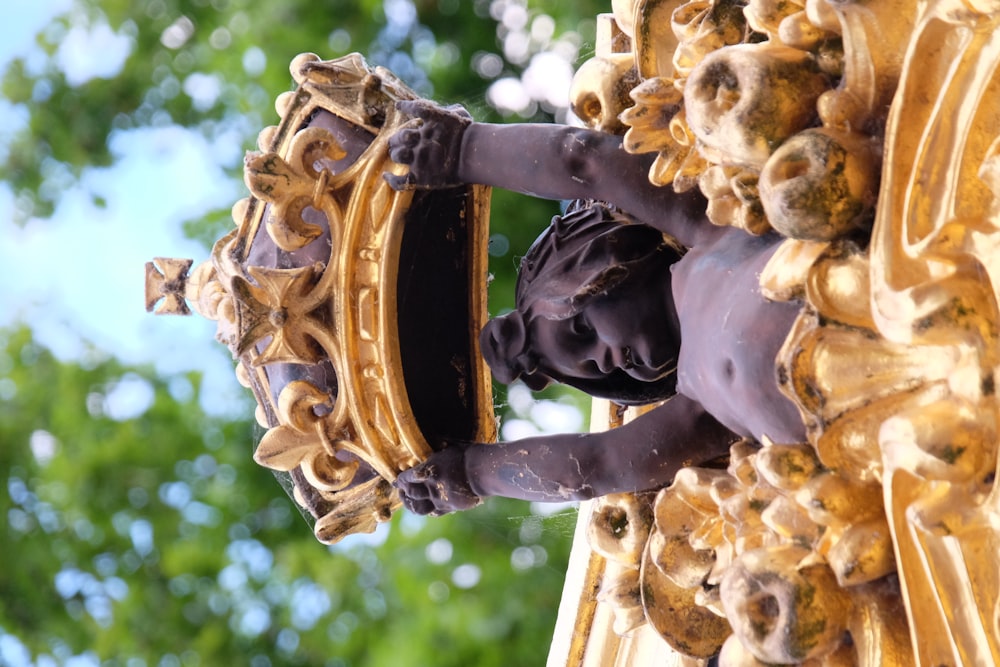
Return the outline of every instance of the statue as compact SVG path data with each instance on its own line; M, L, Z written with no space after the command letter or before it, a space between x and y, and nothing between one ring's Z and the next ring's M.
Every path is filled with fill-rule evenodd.
M774 232L757 237L739 229L712 225L704 216L705 200L696 192L679 195L672 189L653 186L645 177L653 157L624 152L620 137L585 129L545 125L493 125L474 123L463 113L414 100L400 103L401 110L417 118L389 140L391 158L410 167L407 176L387 176L395 187L442 187L471 181L560 199L589 198L614 204L586 203L556 219L524 257L518 281L516 311L490 321L482 331L481 348L496 377L505 383L519 378L536 390L555 380L622 403L667 402L622 429L582 436L574 434L548 436L486 446L454 442L396 479L407 508L425 514L468 508L486 494L542 501L579 500L611 493L655 489L669 483L684 464L722 457L740 437L800 443L806 434L796 407L779 391L774 359L798 312L797 303L768 301L760 293L757 277L783 238Z
M594 497L585 588L613 611L615 631L640 644L650 637L695 660L718 655L721 664L891 665L994 664L1000 661L999 489L996 384L1000 345L1000 115L995 112L1000 80L1000 8L978 0L835 2L831 0L623 0L602 21L599 51L574 82L574 108L590 128L479 125L461 111L420 100L385 69L368 67L357 54L333 63L302 55L291 64L298 89L278 99L281 126L264 130L245 170L252 197L233 208L237 228L218 242L209 261L189 274L190 261L162 260L147 267L147 307L169 312L197 311L219 322L218 335L239 361L237 375L259 400L258 421L267 429L254 458L286 476L297 502L315 516L317 537L328 543L386 520L401 505L432 514L469 508L490 494L547 500ZM611 431L489 444L495 436L485 358L501 381L564 382L626 404L659 403ZM576 202L537 241L522 264L515 311L486 323L484 299L487 185ZM566 664L606 664L606 647L589 592L582 596ZM458 321L430 334L414 321ZM407 282L408 272L443 278ZM406 231L428 230L428 245Z

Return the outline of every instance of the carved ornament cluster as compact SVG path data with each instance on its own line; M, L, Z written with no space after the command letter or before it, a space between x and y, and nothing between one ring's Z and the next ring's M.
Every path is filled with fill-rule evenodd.
M649 175L652 182L683 191L697 186L708 199L710 220L759 233L773 229L788 237L761 277L762 290L776 300L801 299L806 305L777 360L778 376L808 425L808 442L735 446L727 470L687 469L655 497L615 496L597 501L591 532L592 547L608 560L602 598L616 607L616 631L629 632L647 623L681 654L704 658L721 650L720 664L892 665L993 664L1000 662L1000 566L1000 491L997 480L1000 248L1000 5L990 3L888 1L640 0L615 3L616 52L596 57L622 68L629 57L639 81L625 102L605 66L585 65L574 85L575 110L589 125L614 131L610 118L621 117L627 150L658 153Z
M401 365L396 306L396 284L404 215L414 194L392 190L382 175L401 169L388 159L386 140L405 119L398 117L395 102L415 95L384 68L370 69L358 54L326 63L309 53L295 58L290 69L298 87L276 100L282 124L261 131L256 152L247 155L244 174L251 196L232 207L236 229L216 242L211 258L188 276L191 260L159 259L147 265L146 306L160 313L188 314L189 307L218 323L217 338L229 347L238 362L237 376L258 398L257 420L267 431L255 451L256 462L292 476L296 501L316 517L315 532L320 541L333 542L352 532L369 532L401 505L391 482L398 473L425 459L431 451L410 409ZM345 146L328 126L311 124L317 113L329 113L354 136L365 136L366 146Z

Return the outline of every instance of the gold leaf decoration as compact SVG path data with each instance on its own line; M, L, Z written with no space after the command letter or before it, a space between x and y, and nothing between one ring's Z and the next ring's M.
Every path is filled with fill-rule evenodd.
M147 312L155 310L156 314L170 314L185 315L189 314L190 310L185 300L185 294L188 272L193 263L190 259L157 258L154 262L146 262L145 281L145 302ZM158 308L156 305L162 300Z
M395 510L401 506L397 491L389 482L379 476L363 484L347 488L332 496L326 512L317 522L314 528L314 533L319 540L326 543L333 543L345 535L356 533L370 533L381 523L388 521Z
M291 382L283 389L279 397L279 420L281 425L270 429L263 437L254 454L256 463L274 470L287 471L299 467L312 485L320 491L333 492L344 488L350 484L359 466L358 461L339 461L324 436L323 419L313 409L320 406L329 408L332 400L330 396L310 383L301 380Z
M316 265L293 269L273 269L261 267L249 267L248 272L253 282L238 277L233 279L233 288L238 304L239 340L236 346L236 353L241 356L253 346L270 338L265 347L254 360L255 365L281 362L311 364L320 361L320 351L311 332L309 313L317 307L320 297L311 296L311 291L324 266Z
M682 92L672 79L658 77L645 80L629 92L635 104L621 115L621 121L628 127L624 141L625 150L634 153L658 153L649 172L650 181L657 185L675 185L675 189L682 192L681 176L692 176L689 157L694 151L694 138L684 119Z
M268 232L277 246L286 251L298 250L320 236L322 228L303 219L303 211L309 206L321 211L327 199L325 168L316 166L323 160L339 160L346 156L346 152L329 131L319 127L311 127L303 130L296 135L288 150L287 161L276 153L249 153L245 159L244 178L247 186L255 196L271 205L272 209L267 225Z

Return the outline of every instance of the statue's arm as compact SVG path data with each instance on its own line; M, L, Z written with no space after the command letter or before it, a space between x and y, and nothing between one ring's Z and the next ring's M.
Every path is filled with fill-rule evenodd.
M562 125L540 124L505 125L474 123L464 132L459 169L465 182L482 183L548 199L593 199L610 202L626 211L639 221L673 235L685 245L695 245L691 236L710 224L705 219L705 201L697 190L678 195L671 187L654 186L648 179L648 172L654 156L650 154L636 155L624 151L620 136Z
M591 434L562 434L534 437L510 442L453 446L432 456L426 463L400 475L397 483L407 507L416 512L438 514L472 507L481 497L498 496L545 502L589 499L610 493L655 489L668 484L680 468L715 458L728 452L729 447L740 438L721 425L696 402L679 395L663 405L619 428Z
M393 160L411 166L409 175L388 178L395 187L439 187L461 183L475 183L499 187L543 198L560 200L595 199L615 204L639 221L671 234L684 245L691 247L701 242L704 235L718 230L705 219L705 200L696 190L680 195L670 187L654 186L648 179L648 171L654 156L631 154L625 151L619 136L569 126L549 124L525 124L503 125L472 122L467 114L419 100L400 103L400 109L416 117L390 139L390 154Z

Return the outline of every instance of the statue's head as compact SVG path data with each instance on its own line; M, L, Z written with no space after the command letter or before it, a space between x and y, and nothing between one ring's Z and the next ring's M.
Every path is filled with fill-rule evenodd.
M675 371L680 339L671 293L670 266L681 257L676 245L654 228L635 223L604 204L582 205L553 220L552 225L538 238L522 260L517 283L515 311L490 321L480 335L484 357L498 380L507 384L518 378L536 390L555 380L576 387L590 394L635 404L664 398L675 392Z

